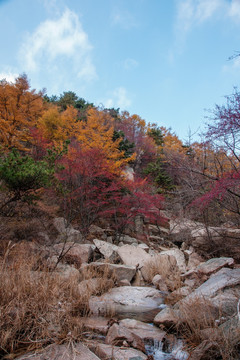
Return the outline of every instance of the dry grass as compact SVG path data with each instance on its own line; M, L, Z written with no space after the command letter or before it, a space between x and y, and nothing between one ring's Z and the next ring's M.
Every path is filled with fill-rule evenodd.
M176 290L182 286L181 274L175 260L172 256L164 255L165 256L160 255L156 256L151 260L145 263L144 268L144 278L147 282L151 283L154 276L158 274L162 276L162 280L166 285L168 289L168 290L172 291Z
M1 284L0 291L0 357L10 355L12 359L14 354L20 354L26 351L42 347L54 342L60 343L69 340L81 338L81 329L74 319L74 315L85 315L88 308L88 294L79 294L77 283L77 279L73 277L67 281L63 279L61 275L44 271L32 271L31 259L17 259L13 265L8 266L2 261L0 267L0 280Z
M107 263L105 265L101 267L94 265L87 266L81 270L81 273L82 283L86 284L86 288L87 288L91 295L95 295L99 296L106 292L115 286L115 285L117 281L116 277L114 273L109 267ZM83 286L84 290L85 286Z
M187 343L187 350L190 354L194 353L194 349L199 346L207 349L206 354L204 352L204 360L218 359L221 360L235 360L239 359L239 348L238 348L240 341L240 329L234 328L224 329L220 326L218 321L221 317L221 311L215 308L209 300L200 297L194 299L190 302L186 303L182 302L179 308L179 321L178 330Z

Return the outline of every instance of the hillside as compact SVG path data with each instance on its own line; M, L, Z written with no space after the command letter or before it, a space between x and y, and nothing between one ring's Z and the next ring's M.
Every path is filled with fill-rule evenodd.
M28 80L24 74L11 83L4 80L0 82L0 262L1 269L0 320L0 356L4 359L110 359L150 358L199 359L239 359L239 328L240 268L239 187L238 122L232 114L239 110L239 97L237 92L231 96L234 103L215 108L203 143L183 143L170 129L147 123L138 115L113 109L100 109L69 91L57 97L51 97L30 88Z

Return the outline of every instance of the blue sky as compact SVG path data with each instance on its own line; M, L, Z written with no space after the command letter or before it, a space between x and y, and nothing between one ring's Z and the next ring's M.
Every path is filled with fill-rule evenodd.
M25 72L30 80L31 86L39 90L46 87L48 95L59 94L70 90L96 105L102 104L106 107L112 107L138 114L148 122L171 128L182 140L187 139L189 130L193 133L204 129L206 109L213 108L215 104L223 104L225 95L232 93L233 86L238 86L240 78L240 57L228 62L228 57L240 49L240 0L20 0L0 0L0 77L12 81L19 74Z

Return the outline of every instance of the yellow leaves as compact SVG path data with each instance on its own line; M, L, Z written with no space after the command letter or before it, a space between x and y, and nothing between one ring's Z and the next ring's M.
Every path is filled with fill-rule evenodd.
M176 151L180 153L184 153L185 152L182 141L173 133L169 130L164 127L160 127L163 137L163 142L164 142L163 146L164 150L167 150Z
M46 139L52 141L56 145L61 146L64 141L71 138L75 136L75 134L78 130L79 124L77 121L77 110L71 106L61 113L56 105L52 105L45 111L43 115L39 120L37 126L41 131Z
M113 142L113 132L114 134L113 120L110 115L103 111L99 111L95 108L90 108L87 112L87 122L79 122L79 132L77 138L79 142L85 149L89 149L94 148L101 150L104 155L105 155L108 162L111 163L111 170L114 172L119 172L123 166L133 159L132 157L127 159L124 158L124 152L119 150L119 145L121 138Z
M35 90L29 91L30 86L25 75L23 75L16 79L15 83L9 83L4 80L0 82L0 148L10 149L14 147L20 150L27 150L27 147L31 141L30 128L35 126L38 118L42 113L43 109L42 93L36 93Z

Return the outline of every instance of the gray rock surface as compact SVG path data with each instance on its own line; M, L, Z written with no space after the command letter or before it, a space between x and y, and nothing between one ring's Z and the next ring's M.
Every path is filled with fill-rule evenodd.
M124 264L132 266L137 266L141 267L143 266L145 262L149 261L152 257L143 249L142 248L131 245L123 245L117 251L119 256Z
M26 354L17 358L16 360L47 360L45 359L60 360L100 360L99 358L84 345L80 343L74 346L60 345L58 345L54 344L49 346L42 351L41 352L31 353Z

